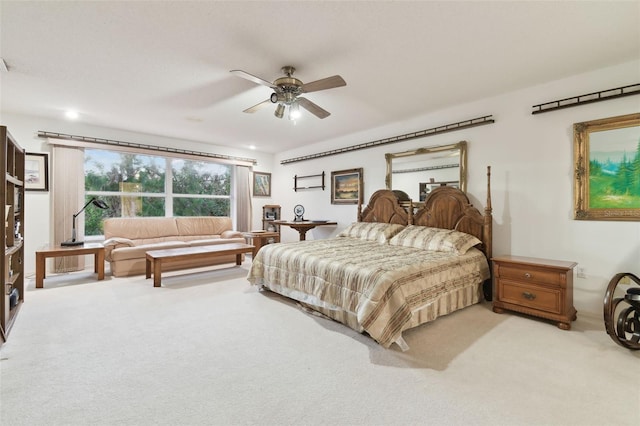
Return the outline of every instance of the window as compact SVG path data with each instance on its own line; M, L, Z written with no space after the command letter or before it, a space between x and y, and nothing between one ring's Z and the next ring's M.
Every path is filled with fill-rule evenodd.
M102 220L109 217L162 216L230 216L231 208L231 166L207 161L195 161L178 158L86 148L84 156L85 168L85 197L87 201L94 197L98 197L108 205L108 209L89 208L85 210L85 236L103 235Z
M229 166L216 163L177 159L173 159L172 165L173 216L229 216L230 212L230 198L229 198L231 183Z

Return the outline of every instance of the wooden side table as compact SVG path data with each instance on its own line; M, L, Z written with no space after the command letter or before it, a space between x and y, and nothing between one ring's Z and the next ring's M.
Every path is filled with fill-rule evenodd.
M46 258L50 258L83 255L94 255L94 271L98 275L97 280L104 280L104 266L105 250L103 244L87 244L80 246L51 246L36 251L36 288L43 288L43 284L46 273Z
M277 232L266 232L246 232L242 233L243 237L247 240L248 244L252 244L254 247L252 254L252 259L255 259L256 256L261 247L265 245L270 243L270 239L274 242L280 242L280 234Z
M291 227L299 232L299 240L302 241L306 240L306 232L318 226L337 225L337 222L331 221L291 221L277 220L272 222L277 225L283 225Z
M573 269L578 263L572 262L514 256L502 256L493 258L493 311L497 313L503 313L506 309L555 321L560 329L567 330L571 329L571 322L577 319L577 312L573 305Z

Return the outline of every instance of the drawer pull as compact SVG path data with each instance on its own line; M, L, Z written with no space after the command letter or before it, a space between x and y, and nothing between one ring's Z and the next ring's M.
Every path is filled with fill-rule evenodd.
M524 274L524 277L528 279L531 278L531 274L527 272Z
M523 292L522 294L525 299L530 300L534 300L536 297L536 295L532 293L527 292Z

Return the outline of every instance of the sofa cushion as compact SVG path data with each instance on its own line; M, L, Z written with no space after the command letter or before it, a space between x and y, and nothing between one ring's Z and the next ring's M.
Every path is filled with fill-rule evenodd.
M180 235L175 218L169 217L127 217L125 218L109 218L104 220L104 227L105 239L109 239L115 237L125 237L131 240L141 240L155 238L175 237Z
M243 237L242 233L238 231L228 230L223 232L220 235L220 237L224 239L237 238L243 238Z
M103 245L106 247L107 246L112 246L112 248L127 247L131 247L135 245L134 241L130 239L122 237L113 237L104 241Z
M228 230L232 230L232 221L230 217L202 216L204 217L174 217L178 234L182 236L197 235L219 235Z

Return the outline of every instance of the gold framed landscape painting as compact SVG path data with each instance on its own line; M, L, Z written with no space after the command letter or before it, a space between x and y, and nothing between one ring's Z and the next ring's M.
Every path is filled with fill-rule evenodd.
M574 202L575 206L574 219L584 220L640 221L640 113L626 115L578 123L574 123Z

